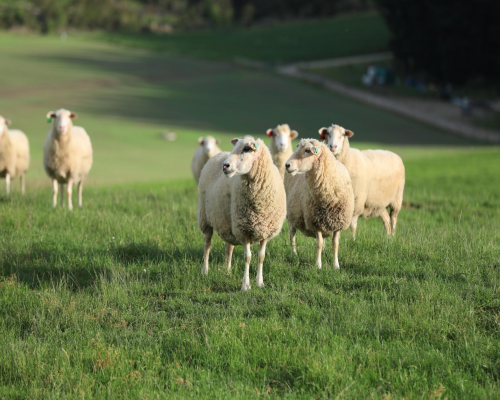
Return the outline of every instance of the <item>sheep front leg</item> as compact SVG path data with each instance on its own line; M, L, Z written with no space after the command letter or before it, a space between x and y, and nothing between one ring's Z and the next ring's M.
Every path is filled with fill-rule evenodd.
M5 177L6 185L6 194L9 195L10 195L11 182L11 178L9 173L7 172Z
M323 268L322 267L322 262L321 257L323 245L324 241L323 240L322 232L318 231L316 236L317 242L317 259L316 264L319 269Z
M251 258L250 242L245 242L247 243L243 243L244 250L245 264L245 268L243 280L242 285L242 291L245 291L251 289L249 275L249 269Z
M258 254L259 258L258 269L256 280L256 283L257 287L262 288L264 287L263 276L263 264L265 257L265 255L267 240L264 240L260 242L259 252Z
M70 178L68 179L67 188L68 206L69 211L73 210L72 198L73 180L74 179Z
M235 246L228 243L226 243L225 252L226 261L227 269L227 273L229 274L231 270L232 255L234 247Z
M208 275L209 263L209 255L211 248L211 240L213 233L213 229L211 229L204 233L204 262L202 272L203 275Z
M338 258L338 252L340 237L341 231L336 231L333 236L332 241L333 248L334 254L334 268L336 269L340 269Z
M21 192L24 196L25 192L25 174L22 174L20 178L21 188Z
M84 179L83 178L79 181L78 186L78 207L81 208L82 208L83 202L82 200L83 186Z
M296 244L296 229L290 225L289 232L290 239L292 252L293 254L297 255Z
M53 207L55 208L57 205L58 186L57 180L55 179L52 180L53 199Z

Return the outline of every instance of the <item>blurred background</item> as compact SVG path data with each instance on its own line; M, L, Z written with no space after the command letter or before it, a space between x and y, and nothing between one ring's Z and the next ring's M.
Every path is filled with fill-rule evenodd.
M354 131L353 147L381 147L395 150L407 160L444 152L471 151L500 142L500 1L492 0L463 1L359 0L99 0L0 0L0 115L13 120L12 128L23 129L30 138L33 162L28 178L34 184L49 185L41 164L42 145L49 128L44 117L48 111L64 107L80 114L75 123L86 128L94 144L95 162L89 181L94 183L152 181L190 177L189 165L199 136L212 135L221 140L223 150L231 149L230 138L249 134L264 138L266 129L286 122L303 137L317 137L318 128L336 123Z

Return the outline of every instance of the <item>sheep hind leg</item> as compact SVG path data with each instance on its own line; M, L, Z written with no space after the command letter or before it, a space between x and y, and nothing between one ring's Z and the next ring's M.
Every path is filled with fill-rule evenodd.
M209 231L204 232L204 260L202 272L203 275L208 275L209 265L209 255L211 248L211 239L213 234L213 230L211 227Z
M63 209L64 205L64 184L60 184L59 186L60 192L60 198L61 206Z
M68 208L71 212L73 210L72 195L73 183L73 179L71 178L69 180L68 178L67 188L67 192Z
M5 177L6 185L6 194L9 195L10 195L11 183L11 178L9 173L6 173Z
M264 287L263 276L263 264L265 257L265 255L267 240L264 240L260 242L260 244L258 256L258 270L256 278L256 283L257 287L262 288Z
M78 186L78 207L81 208L82 208L83 202L82 200L83 186L84 179L83 178L79 181Z
M245 242L247 243L243 243L244 251L245 264L245 268L244 275L242 283L242 291L245 291L251 289L249 275L249 269L251 258L250 242Z
M21 192L23 196L25 193L25 174L23 174L20 176Z
M356 240L356 235L357 227L358 217L360 216L353 216L353 217L350 228L351 228L352 236L353 240Z
M53 179L52 182L53 200L53 207L55 208L57 205L58 186L57 180Z
M316 265L320 270L322 267L322 262L321 257L324 240L323 239L322 232L318 231L316 236L317 242L317 258Z
M340 267L338 259L338 252L340 237L341 231L336 231L333 236L332 240L332 244L334 253L334 268L336 269L340 269Z
M397 220L398 214L400 210L398 209L391 208L390 216L391 226L391 232L392 236L395 236L396 230Z
M383 209L381 213L380 214L387 236L390 237L391 235L391 227L389 213L388 215L387 209Z
M227 273L229 274L231 270L232 255L234 247L235 246L228 243L226 243L225 249L225 253L227 269Z
M296 229L290 225L289 232L290 239L292 252L293 254L297 255L296 244Z

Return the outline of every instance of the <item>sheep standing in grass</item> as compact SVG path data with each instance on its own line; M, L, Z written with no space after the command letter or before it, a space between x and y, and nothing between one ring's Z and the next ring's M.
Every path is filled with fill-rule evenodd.
M341 231L349 227L352 218L354 207L354 196L350 178L347 169L332 156L328 148L322 143L314 139L302 139L299 143L297 149L286 163L286 170L293 176L297 174L303 174L291 180L287 189L287 214L290 227L290 238L293 252L296 253L295 233L298 228L305 236L316 237L317 243L317 258L316 265L320 268L322 267L321 254L323 246L323 238L331 236L334 253L334 267L339 270L338 250Z
M30 160L29 142L27 137L21 130L9 130L8 127L12 122L0 116L0 177L5 177L6 183L6 191L8 196L10 193L11 179L20 176L22 194L25 194L25 174L29 168Z
M218 147L219 141L211 136L207 136L205 137L200 137L198 140L199 145L196 151L192 160L191 166L192 172L197 184L199 183L200 175L201 171L208 160L217 154L221 152L221 149Z
M267 130L267 135L271 140L269 148L275 165L276 165L283 180L285 177L285 165L287 160L289 159L293 152L292 144L292 140L298 137L297 131L291 130L288 124L281 125L278 125L276 128Z
M381 217L386 232L388 236L395 234L398 214L402 206L405 177L405 167L400 157L393 152L382 150L366 150L362 151L350 147L349 138L353 136L353 132L337 125L332 125L331 127L319 129L320 140L325 140L333 154L341 163L345 165L351 176L355 199L355 208L351 225L352 234L355 239L358 217L362 216L366 218ZM390 208L390 214L386 209Z
M199 185L198 225L204 235L204 259L203 274L208 274L208 263L214 229L226 243L226 259L228 272L230 270L233 247L240 244L244 246L245 270L241 290L250 290L249 269L251 258L250 244L260 242L257 279L257 287L263 287L263 265L267 242L279 234L286 216L286 197L284 187L278 170L273 164L270 152L262 141L247 137L243 139L233 139L234 150L230 153L223 152L210 159L202 170Z
M91 141L85 129L77 126L73 126L72 120L78 115L65 109L61 109L55 112L51 111L47 114L47 120L53 124L47 136L44 147L43 160L44 168L48 176L52 179L53 193L53 206L56 207L57 203L58 184L60 185L61 195L61 206L64 206L64 185L67 184L68 209L73 210L72 199L72 192L73 184L78 184L78 206L82 208L82 198L83 184L92 166L93 160L93 153Z

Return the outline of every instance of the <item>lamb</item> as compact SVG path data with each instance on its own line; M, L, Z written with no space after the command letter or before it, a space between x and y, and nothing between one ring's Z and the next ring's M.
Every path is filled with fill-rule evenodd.
M9 130L8 127L11 123L11 121L0 116L0 177L5 177L6 183L6 192L9 196L11 187L11 179L19 176L21 184L21 193L25 194L25 176L30 164L30 155L29 142L27 137L21 130Z
M251 258L250 245L256 242L260 243L256 283L258 287L263 287L263 265L267 242L279 234L286 216L286 197L283 183L278 170L273 164L270 152L262 141L247 137L243 139L232 139L234 147L232 153L222 152L210 159L202 170L199 185L198 225L204 236L204 263L202 273L207 275L212 236L214 229L226 243L226 261L228 273L230 271L232 254L235 245L244 245L245 268L241 290L250 290L249 269Z
M285 180L285 162L289 159L293 152L292 147L292 140L298 137L298 132L294 130L290 130L289 124L285 124L279 125L276 128L267 130L267 136L271 138L270 146L269 147L274 163L280 171L281 178Z
M46 173L52 180L53 194L53 207L57 206L58 183L59 183L61 192L61 206L64 206L64 185L67 184L68 209L73 210L72 197L72 192L73 184L78 184L78 206L82 208L82 198L83 184L92 166L93 160L93 151L90 139L84 128L73 125L72 120L78 117L76 113L63 109L56 111L51 111L47 113L47 121L52 122L52 126L49 132L45 142L43 154L43 162Z
M338 250L341 231L349 227L352 218L354 207L354 196L350 177L346 168L332 156L327 146L315 139L302 139L298 144L297 149L286 163L287 172L294 176L298 174L303 174L291 180L287 189L287 212L290 229L290 238L292 250L296 255L296 246L295 237L297 229L309 237L316 237L317 245L317 259L316 264L321 270L322 266L321 254L323 246L323 238L331 236L334 253L334 268L339 270Z
M393 236L396 230L397 218L402 206L403 194L405 182L405 167L400 157L393 152L382 150L366 150L362 151L350 147L349 140L355 133L337 125L332 125L331 127L319 129L320 140L325 140L333 154L341 163L345 165L351 177L355 196L355 208L351 225L354 240L356 236L357 222L360 215L366 218L381 217L387 236ZM390 214L386 209L390 208Z
M198 140L199 145L196 151L192 160L191 166L192 172L197 184L199 183L200 174L202 169L208 160L217 154L221 152L221 149L218 147L219 141L215 139L211 136L206 136L205 138L201 137Z

